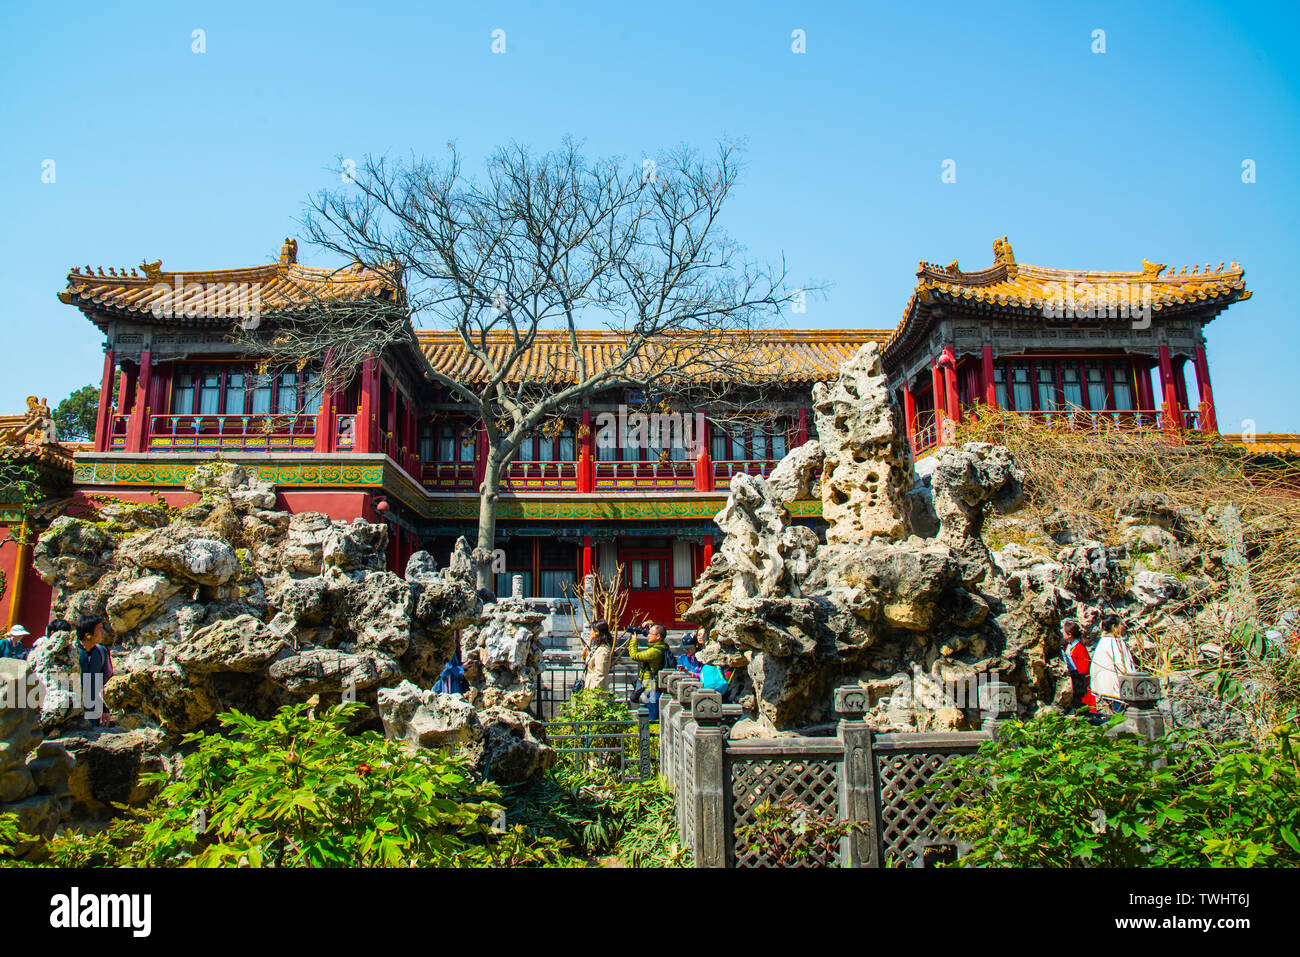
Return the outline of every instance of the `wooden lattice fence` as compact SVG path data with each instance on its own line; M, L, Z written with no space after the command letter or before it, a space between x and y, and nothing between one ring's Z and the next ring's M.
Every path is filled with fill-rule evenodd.
M866 695L857 684L837 689L834 700L839 719L832 736L729 739L730 727L743 716L739 706L722 704L719 694L704 689L693 676L667 671L660 673L661 701L660 766L675 794L677 828L699 867L759 867L772 864L761 849L746 842L744 829L768 802L786 799L825 819L866 824L841 839L836 850L811 854L799 866L926 866L936 859L951 860L966 849L942 828L944 797L923 793L924 787L947 762L994 739L998 723L1017 714L1015 692L1010 685L995 680L981 687L979 705L984 718L981 730L949 733L874 733L862 720L866 707ZM1156 707L1160 686L1148 675L1122 677L1120 689L1129 706L1128 728L1153 737L1163 733L1163 720Z

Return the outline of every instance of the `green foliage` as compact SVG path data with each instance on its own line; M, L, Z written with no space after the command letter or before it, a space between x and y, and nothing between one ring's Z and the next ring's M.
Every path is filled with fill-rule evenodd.
M94 434L97 418L100 391L98 387L89 384L74 391L57 405L53 413L59 440L89 440Z
M960 862L965 866L1093 867L1294 866L1300 864L1300 771L1288 732L1260 750L1242 743L1215 747L1177 732L1150 743L1137 735L1111 733L1121 717L1100 728L1081 718L1052 714L1027 722L1010 722L1000 726L998 740L950 763L927 788L950 799L946 829L974 847Z
M625 866L635 868L690 867L692 863L690 852L680 844L676 823L673 796L662 777L651 781L625 783L616 788L613 806L615 818L622 822L624 827L614 852Z
M151 804L105 836L51 841L51 858L56 861L161 866L503 866L568 864L558 841L526 834L521 826L505 831L494 826L503 810L496 786L476 782L464 760L435 751L411 751L372 732L348 734L348 719L361 705L339 705L312 719L307 705L289 706L264 722L234 710L220 715L225 734L195 733L184 738L195 749L185 757L181 779L167 783ZM147 780L166 781L160 773Z
M0 861L7 861L13 857L16 849L23 841L23 836L20 831L19 819L16 813L0 813Z
M1275 643L1268 638L1265 630L1254 622L1243 622L1232 631L1224 645L1234 654L1235 660L1200 673L1212 679L1217 695L1228 704L1240 709L1261 708L1267 717L1284 725L1296 723L1300 718L1300 656L1286 644L1286 637Z
M583 690L576 693L563 707L555 722L548 725L548 740L560 753L559 764L570 770L616 770L635 765L639 760L638 743L635 737L621 737L636 729L635 716L625 702L611 691ZM574 748L604 749L603 753L575 753ZM577 726L566 726L564 722L582 722Z
M754 808L752 823L736 829L737 846L746 846L760 854L770 867L818 866L837 857L841 840L854 833L865 834L870 829L865 822L840 820L786 794L776 801L766 800Z
M662 778L649 781L624 781L607 769L580 768L557 764L543 779L509 790L504 798L509 809L508 820L521 825L530 833L564 842L575 853L590 859L613 854L627 867L690 867L690 854L678 841L672 795Z

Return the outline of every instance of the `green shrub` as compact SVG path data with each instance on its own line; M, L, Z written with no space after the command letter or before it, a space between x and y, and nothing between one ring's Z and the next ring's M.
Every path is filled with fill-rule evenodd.
M1300 863L1300 768L1286 732L1261 750L1242 743L1216 747L1178 733L1151 742L1130 733L1108 734L1122 717L1101 728L1081 718L1052 714L1027 722L1009 722L1000 726L998 740L952 762L934 778L926 790L952 800L946 815L946 830L974 847L960 862L965 866L1057 867L1294 866Z
M568 865L558 841L527 835L521 827L506 830L494 826L503 811L495 785L477 782L463 759L436 751L410 750L375 733L347 734L348 720L361 705L347 703L311 718L307 705L289 706L264 722L234 710L220 716L225 734L196 733L184 739L195 749L185 757L180 779L166 784L148 807L115 824L109 833L92 837L66 836L50 842L50 863L167 866L473 866ZM165 782L163 774L146 778Z
M612 692L597 690L583 690L578 692L564 705L555 721L547 726L548 740L559 751L561 770L597 771L602 770L616 771L635 765L639 760L638 743L635 737L621 737L636 729L635 716L626 703ZM578 747L604 749L603 753L579 753L572 750ZM581 722L580 727L566 726L563 722Z
M840 820L834 815L821 812L789 795L774 800L769 799L754 807L752 823L738 827L736 834L737 847L750 849L760 855L767 865L773 867L826 866L826 862L837 860L841 839L855 833L866 833L869 829L865 822Z

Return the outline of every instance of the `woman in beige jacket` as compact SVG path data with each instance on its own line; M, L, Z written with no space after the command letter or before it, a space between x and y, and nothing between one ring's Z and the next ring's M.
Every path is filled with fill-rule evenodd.
M589 644L584 650L585 671L584 690L609 690L610 674L612 666L613 639L607 623L602 620L591 623L589 635Z

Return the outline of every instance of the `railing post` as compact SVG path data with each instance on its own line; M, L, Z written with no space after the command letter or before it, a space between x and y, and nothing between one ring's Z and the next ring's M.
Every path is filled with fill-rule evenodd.
M844 748L839 777L839 813L843 821L866 823L867 833L850 833L841 839L839 857L841 865L849 867L878 867L880 843L875 811L874 761L871 750L871 728L862 720L867 704L866 693L858 684L836 688L834 696L834 707L840 718L836 733Z
M677 708L677 702L673 692L671 678L682 673L666 669L659 672L658 680L661 691L660 698L659 743L658 747L659 763L659 774L669 780L669 786L673 785L671 774L672 739L671 734L672 720Z
M981 729L989 732L996 738L998 723L1014 718L1017 713L1017 698L1014 686L999 679L995 679L978 685L978 703L982 717Z
M1161 697L1160 685L1157 678L1145 672L1119 676L1119 696L1126 706L1125 719L1119 730L1134 732L1152 740L1162 736L1166 731L1164 718L1157 705Z
M700 686L699 680L690 675L684 675L676 680L674 685L678 707L673 717L672 738L673 744L672 767L672 778L678 797L676 804L679 834L683 836L683 841L689 844L689 836L686 832L686 802L695 800L695 794L685 794L684 758L686 747L686 735L692 715L689 706L691 692Z
M639 776L641 781L648 781L651 776L651 762L649 728L650 724L649 711L647 707L643 706L637 710L638 732L638 744Z
M696 867L726 867L728 842L727 828L725 767L724 752L726 732L721 725L722 704L720 694L710 690L694 690L691 696L691 712L695 723L694 782L697 798L694 840L690 840Z

